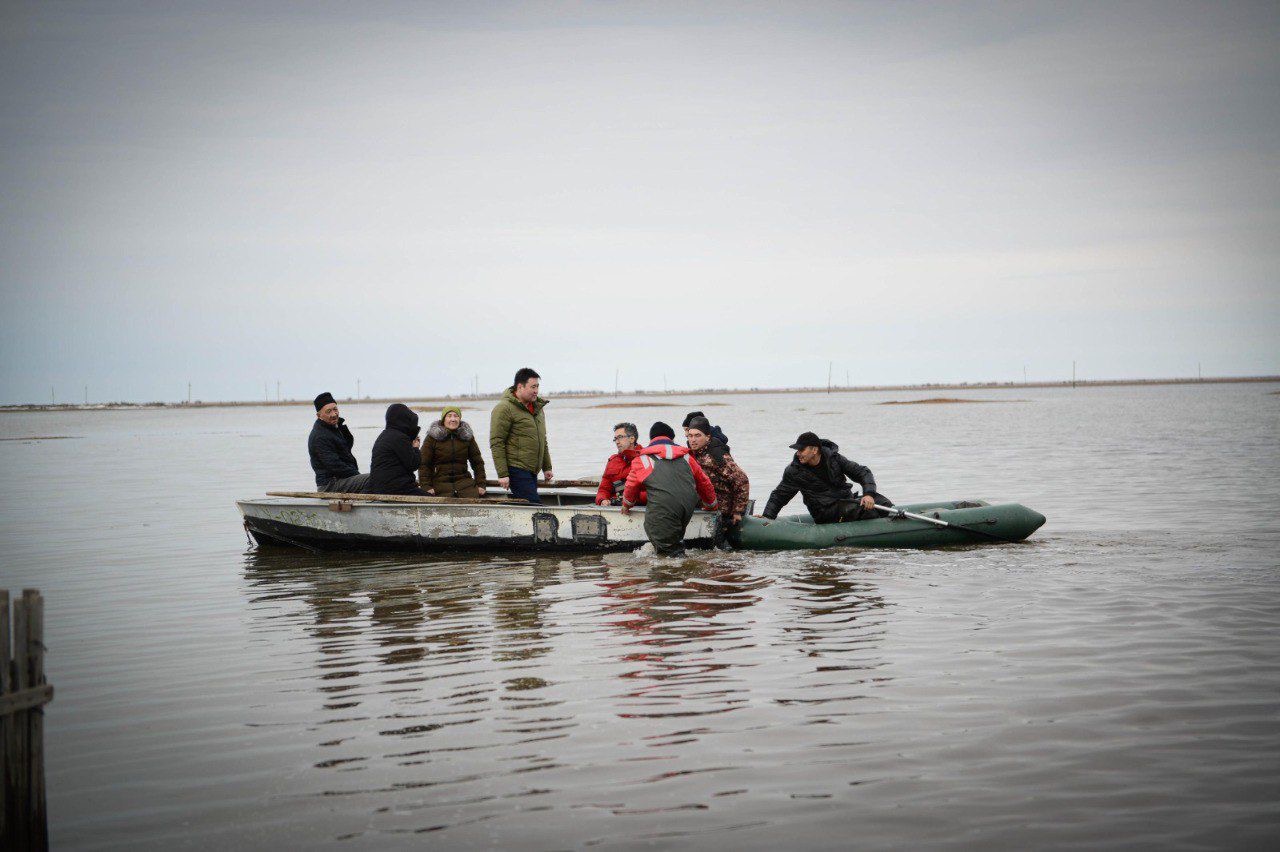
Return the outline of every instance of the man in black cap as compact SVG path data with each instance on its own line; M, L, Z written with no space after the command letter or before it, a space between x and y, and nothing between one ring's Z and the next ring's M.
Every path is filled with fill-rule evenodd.
M352 452L354 441L353 435L339 414L339 408L331 393L325 392L315 397L316 421L307 440L311 465L315 473L318 491L340 493L362 493L367 485L368 474L360 474L356 460Z
M762 516L767 519L774 519L786 504L799 492L815 523L821 524L861 520L878 516L875 505L892 506L892 502L877 492L875 480L870 469L840 455L836 444L829 440L821 439L813 432L803 432L790 447L797 451L793 460L784 471L781 483L771 493ZM858 483L862 489L862 496L856 499L846 477Z

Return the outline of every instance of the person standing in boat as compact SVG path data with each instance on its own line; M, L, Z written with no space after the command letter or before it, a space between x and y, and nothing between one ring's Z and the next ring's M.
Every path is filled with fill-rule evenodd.
M421 463L419 469L419 486L430 495L445 497L478 498L484 494L485 468L482 454L471 426L462 419L461 408L447 405L442 411L441 419L431 424L421 448Z
M380 434L373 445L367 493L394 495L429 496L418 487L415 477L420 465L419 419L416 413L402 403L392 403L386 411L385 418L386 427Z
M749 494L749 478L732 457L726 444L713 435L714 429L706 418L699 415L690 420L685 434L688 447L692 455L712 482L720 509L721 517L715 537L715 546L719 549L729 549L727 534L739 524L748 504Z
M815 523L822 524L855 521L880 516L874 505L893 506L893 502L878 492L874 477L870 469L840 455L838 445L811 432L803 432L790 447L797 451L792 461L784 471L781 482L770 495L761 517L775 520L780 510L799 492ZM860 497L855 497L846 477L858 483L863 491Z
M318 491L340 493L361 493L367 485L368 475L360 473L353 453L354 437L339 413L339 408L331 393L325 392L315 397L316 419L308 439L310 462L314 472Z
M656 553L662 556L684 556L683 540L686 529L699 503L708 511L716 508L716 494L712 483L687 448L675 445L673 428L662 422L655 422L650 430L650 443L632 463L624 490L621 512L625 515L638 503L642 488L647 496L644 524L645 532Z
M492 410L490 428L490 446L499 483L516 497L539 505L537 473L541 469L546 481L551 481L553 475L543 410L548 401L539 396L540 375L526 366L516 372L512 386L505 391L502 398Z
M608 458L595 499L597 505L620 504L632 461L639 455L637 426L633 423L623 422L615 425L613 429L613 437L616 453Z

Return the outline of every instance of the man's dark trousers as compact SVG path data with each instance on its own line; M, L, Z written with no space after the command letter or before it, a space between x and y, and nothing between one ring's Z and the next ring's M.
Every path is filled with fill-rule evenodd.
M509 468L508 473L510 484L510 491L512 496L519 499L524 499L534 504L542 504L537 489L537 475L532 472L517 468Z

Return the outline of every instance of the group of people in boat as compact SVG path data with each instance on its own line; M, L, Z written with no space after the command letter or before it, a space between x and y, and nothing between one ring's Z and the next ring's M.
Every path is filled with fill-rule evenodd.
M637 506L645 506L645 531L658 554L679 555L685 531L697 508L721 513L716 545L727 548L727 534L740 523L748 508L749 478L730 453L728 437L700 411L693 411L682 422L686 445L678 446L674 429L660 420L649 427L648 444L641 446L637 425L623 421L613 427L614 454L607 459L595 499L597 505L616 505L624 515ZM315 397L316 420L308 440L310 458L320 492L478 498L485 494L486 470L484 458L474 433L458 406L446 405L421 439L418 414L400 402L388 406L384 429L374 442L368 473L360 473L353 451L354 440L331 393ZM759 517L772 520L799 493L816 524L846 522L878 516L878 506L894 505L878 491L872 470L840 455L838 445L807 430L789 447L797 451ZM539 374L528 367L519 370L490 415L489 445L499 485L514 497L539 505L538 475L551 482L553 474ZM861 496L854 496L851 483L860 485Z

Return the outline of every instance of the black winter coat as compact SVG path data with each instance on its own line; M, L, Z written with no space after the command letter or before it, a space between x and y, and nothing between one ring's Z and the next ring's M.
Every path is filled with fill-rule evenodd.
M358 466L352 451L354 439L343 418L339 418L337 426L331 426L317 418L309 435L308 444L311 465L315 473L317 486L322 488L335 479L345 478L359 474Z
M386 414L386 427L380 434L373 445L367 493L399 495L425 495L417 486L416 475L420 462L419 450L411 444L419 432L418 415L402 403L394 403L388 407Z
M863 493L881 499L871 470L838 454L838 445L824 438L821 442L822 461L816 466L804 465L795 457L784 471L781 483L771 493L763 513L764 518L775 519L779 512L797 493L801 494L804 502L814 520L819 523L829 523L839 520L841 513L840 502L855 500L846 476L861 485Z

